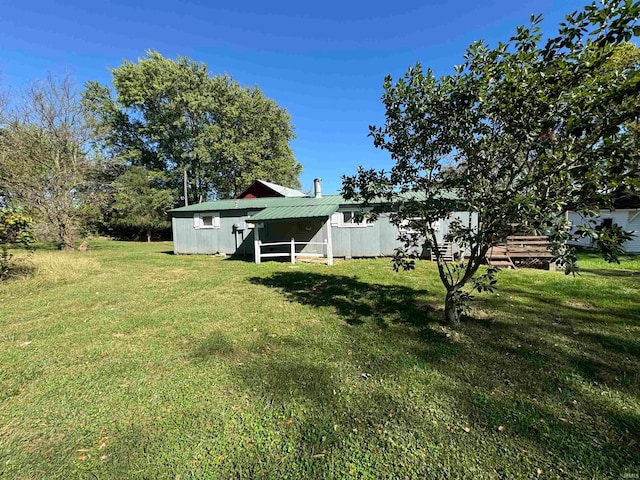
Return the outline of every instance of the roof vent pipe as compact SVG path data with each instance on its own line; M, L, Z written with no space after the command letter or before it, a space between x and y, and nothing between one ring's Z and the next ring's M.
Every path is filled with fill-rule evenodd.
M318 178L314 179L314 197L317 198L322 198L321 183L322 179Z

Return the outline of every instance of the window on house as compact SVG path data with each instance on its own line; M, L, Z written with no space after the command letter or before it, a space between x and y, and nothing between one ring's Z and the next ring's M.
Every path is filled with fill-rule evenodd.
M600 224L595 227L595 231L600 231L604 229L609 229L612 227L613 223L613 219L611 218L603 218Z
M194 229L205 229L220 228L220 218L219 214L213 213L214 214L208 213L204 214L194 214Z
M355 223L355 212L349 211L345 212L342 212L343 218L343 220L342 218L344 224L351 224Z
M365 219L362 220L362 222L357 222L356 217L358 212L354 210L352 211L347 211L339 212L339 227L366 227L374 224L367 223Z

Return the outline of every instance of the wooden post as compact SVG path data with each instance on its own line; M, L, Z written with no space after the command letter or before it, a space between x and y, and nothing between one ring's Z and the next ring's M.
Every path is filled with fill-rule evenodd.
M295 264L296 251L295 250L295 240L292 236L291 241L291 263L294 264Z
M330 216L325 223L327 231L326 243L327 265L333 265L333 250L332 246L331 217Z
M258 224L254 224L254 261L257 265L261 263L261 243L259 237L259 231Z

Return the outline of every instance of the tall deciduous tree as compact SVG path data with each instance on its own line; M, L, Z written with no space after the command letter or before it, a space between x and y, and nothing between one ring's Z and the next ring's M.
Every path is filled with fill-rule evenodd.
M201 145L202 157L210 159L208 175L213 189L220 198L232 197L239 193L256 178L296 188L300 186L298 179L302 167L295 160L288 143L293 137L289 115L271 99L266 98L258 88L241 88L238 84L229 83L225 92L226 101L221 104L216 123L207 127Z
M157 52L150 52L136 63L126 61L123 65L112 70L115 99L108 88L95 82L89 82L84 96L85 103L94 114L93 126L102 139L101 146L111 154L133 164L163 170L171 174L174 188L182 194L184 202L199 202L211 195L221 197L232 195L252 179L260 176L295 187L299 185L297 178L301 168L294 158L289 145L293 132L288 114L271 100L264 97L257 88L252 89L242 88L228 76L211 76L206 65L184 57L174 60L165 58Z
M452 75L436 78L430 69L425 72L418 63L395 83L387 76L382 99L386 109L386 123L381 127L370 127L375 146L389 151L395 164L389 172L359 169L358 175L344 178L343 195L361 200L367 205L382 196L398 203L398 213L392 220L398 225L409 224L408 233L401 236L408 247L422 241L435 252L441 280L446 288L445 317L450 324L458 324L463 307L474 290L493 289L495 270L478 276L478 270L489 248L519 230L552 231L553 252L568 273L574 270L575 254L563 244L569 236L562 213L567 210L590 211L602 203L621 180L629 154L625 126L638 118L637 98L640 76L637 68L624 64L611 68L611 59L618 47L640 33L637 23L640 11L638 2L607 0L600 6L594 4L567 16L556 37L543 41L539 25L541 17L532 17L531 27L519 27L510 41L491 49L482 41L469 46L463 62ZM434 227L440 218L452 219L445 241L459 243L467 257L457 264L443 261ZM472 211L479 219L477 226L454 220L452 213L462 208ZM396 257L396 267L412 268L413 262L402 250Z
M82 219L81 207L90 197L91 186L87 176L96 163L87 153L87 144L90 137L79 95L70 76L59 80L49 77L33 84L24 97L21 104L10 110L6 108L2 113L0 135L0 190L9 201L21 205L35 213L55 231L62 246L68 249L73 249L75 237Z
M113 208L112 220L115 225L127 228L137 229L146 235L147 241L151 241L152 233L157 230L169 228L170 224L167 213L174 201L171 190L166 188L166 177L164 173L156 171L150 171L140 166L132 166L114 182L115 190L115 201Z

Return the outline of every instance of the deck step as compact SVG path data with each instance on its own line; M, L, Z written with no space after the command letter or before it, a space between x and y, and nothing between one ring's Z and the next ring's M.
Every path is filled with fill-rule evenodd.
M507 246L495 246L490 249L485 256L486 263L491 266L495 266L499 267L515 269L516 268L511 258L510 257L506 247Z
M450 242L444 242L438 246L438 251L441 259L445 262L453 262L455 259L453 244ZM437 261L437 257L433 248L431 251L431 261Z
M489 265L494 266L506 267L511 268L514 266L512 262L508 260L491 260L489 264Z

